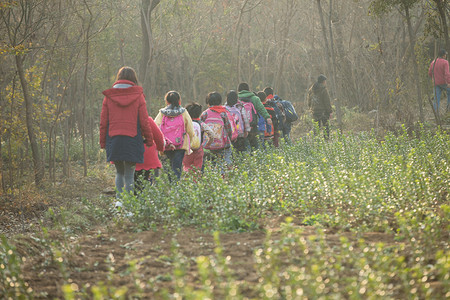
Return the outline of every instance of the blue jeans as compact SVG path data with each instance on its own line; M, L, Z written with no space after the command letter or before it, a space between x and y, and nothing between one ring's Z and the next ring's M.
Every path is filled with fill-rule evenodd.
M121 195L125 187L125 191L131 193L134 189L134 183L135 163L133 162L119 161L115 161L114 164L116 168L116 176L115 180L116 190L116 198L121 198Z
M290 143L291 141L290 134L292 126L292 123L288 122L285 122L282 129L283 135L284 138L286 143Z
M185 150L181 149L177 150L169 151L165 151L166 156L169 158L170 162L171 169L179 181L180 177L181 179L182 165L183 159L185 154ZM170 175L168 180L172 181Z
M212 166L219 168L221 174L224 174L226 169L232 166L232 148L230 147L228 148L216 150L211 150L211 155L212 153L211 160Z
M444 85L438 85L436 86L435 87L435 97L434 108L436 112L439 110L440 102L441 95L443 90L446 90L447 96L447 109L449 109L450 103L450 89L448 86Z
M245 141L246 146L245 146L249 152L255 151L255 150L259 149L259 141L258 130L253 128L252 128L247 137Z

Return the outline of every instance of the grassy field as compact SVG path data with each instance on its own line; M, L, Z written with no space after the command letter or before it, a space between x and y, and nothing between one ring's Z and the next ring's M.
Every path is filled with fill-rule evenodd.
M15 299L39 299L54 298L77 299L408 299L442 299L450 297L450 205L449 200L450 178L450 139L447 133L421 130L414 133L387 134L382 139L366 132L356 135L334 135L330 141L312 137L301 139L294 144L236 157L234 167L223 176L209 165L202 176L187 175L177 184L169 184L166 173L137 196L126 195L122 212L117 213L110 210L111 196L90 195L67 207L50 207L45 217L53 221L40 231L10 238L3 237L0 246L0 297Z

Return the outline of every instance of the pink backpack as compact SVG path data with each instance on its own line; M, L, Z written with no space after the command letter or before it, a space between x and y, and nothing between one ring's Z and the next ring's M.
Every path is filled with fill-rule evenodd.
M244 108L248 119L251 127L255 127L257 125L258 121L257 113L255 108L252 102L248 101L242 101L242 99L241 98L240 104L242 104Z
M211 129L213 132L213 142L207 146L209 139L207 135L205 135L205 139L202 146L206 149L215 150L224 149L228 141L228 136L226 131L224 127L224 123L220 113L214 111L208 108L206 111L207 113L207 117L204 121Z
M242 117L241 112L238 107L234 106L230 107L231 106L226 106L226 107L230 114L231 115L230 120L234 120L234 125L233 136L233 140L235 139L234 136L235 134L237 139L237 137L242 137L244 134L244 125Z
M174 117L170 117L163 114L162 122L160 126L161 131L164 135L169 144L173 144L177 149L181 149L184 141L185 129L184 120L182 114ZM166 150L168 150L168 146L166 143Z
M235 122L235 119L233 115L227 110L227 115L231 126L232 132L231 140L234 141L237 139L239 132L238 134L237 126Z

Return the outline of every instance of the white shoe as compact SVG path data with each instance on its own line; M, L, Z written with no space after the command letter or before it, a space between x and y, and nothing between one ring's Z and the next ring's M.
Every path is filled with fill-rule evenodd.
M123 205L121 201L116 201L114 205L115 208L122 208Z

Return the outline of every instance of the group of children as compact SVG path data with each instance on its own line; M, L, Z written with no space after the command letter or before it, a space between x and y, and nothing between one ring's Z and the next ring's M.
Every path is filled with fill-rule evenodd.
M169 174L169 180L174 174L178 180L183 172L203 172L205 157L205 149L209 153L208 158L212 164L220 168L221 172L232 165L232 156L233 150L238 153L267 147L268 145L279 146L280 129L282 131L286 141L290 141L289 130L282 130L291 123L286 117L286 110L279 99L274 98L273 89L269 87L262 91L255 93L248 91L248 84L244 83L239 86L239 92L232 90L227 93L225 105L219 92L210 92L205 99L207 107L204 111L201 104L194 102L182 108L180 94L175 91L168 92L165 96L166 107L161 109L154 121L149 117L152 128L155 145L146 148L143 164L136 164L135 181L137 190L142 189L142 183L148 181L152 182L162 166L159 156L167 159L173 174ZM256 107L263 108L266 116L259 112Z
M118 71L114 85L103 92L104 96L100 121L100 147L106 150L107 161L113 163L116 169L116 196L119 200L117 206L121 205L120 199L123 191L129 192L141 190L145 181L154 181L163 165L159 157L164 157L170 165L169 181L179 180L183 172L203 172L206 149L210 153L209 157L213 165L218 166L223 173L227 167L231 167L233 147L238 152L251 151L268 145L279 146L279 130L282 130L285 139L289 142L290 123L298 118L290 101L276 99L271 88L257 93L251 92L248 83L241 83L236 91L229 91L226 97L226 104L222 106L222 95L217 92L210 92L206 98L207 109L203 111L202 105L194 102L182 108L180 93L170 90L165 96L166 106L161 109L154 120L148 115L143 87L139 86L135 69L128 67L122 67Z

